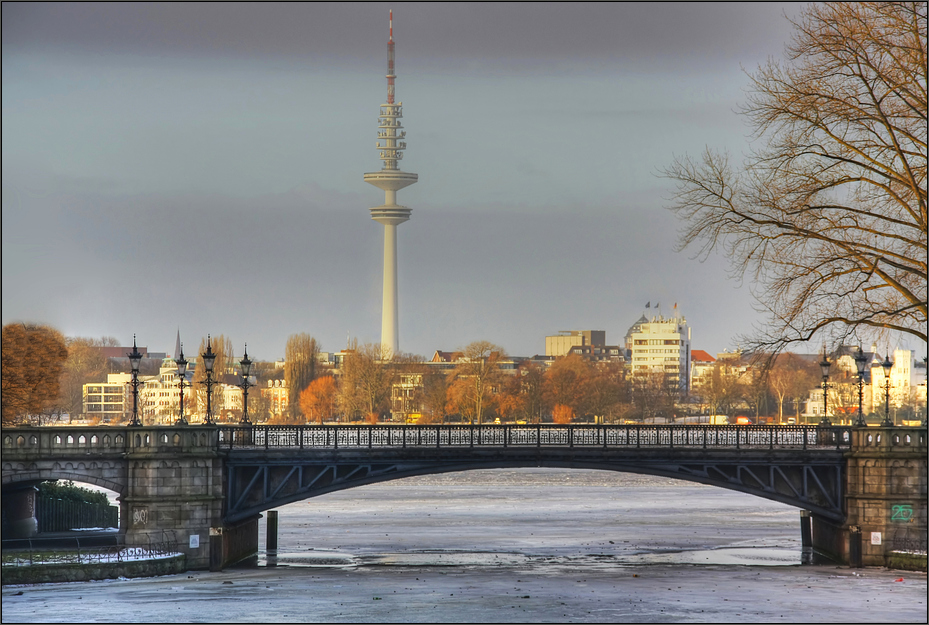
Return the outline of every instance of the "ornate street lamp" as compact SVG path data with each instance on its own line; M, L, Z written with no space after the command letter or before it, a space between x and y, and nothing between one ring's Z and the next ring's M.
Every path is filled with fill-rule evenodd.
M207 399L207 406L205 423L209 426L213 424L211 403L212 387L214 383L212 376L213 373L215 360L217 355L212 352L210 335L208 333L208 346L206 352L200 355L203 361L206 374L206 379L199 382L206 385Z
M823 404L823 416L819 424L822 426L828 426L832 424L828 418L827 407L827 392L830 387L828 384L829 372L831 365L827 358L824 347L823 354L823 359L819 364L822 372Z
M250 373L252 362L247 355L247 345L246 343L244 358L239 362L242 379L242 383L238 386L243 389L243 415L240 424L245 425L251 425L248 415L248 389L251 385L248 380Z
M180 389L180 416L174 425L187 425L188 423L184 417L184 387L188 385L186 381L186 374L188 362L184 357L182 345L181 348L180 357L177 361L177 372L179 379L178 386Z
M860 345L854 358L857 370L858 380L858 417L856 422L856 426L861 427L867 426L863 414L863 379L868 359L863 352Z
M132 388L133 398L133 415L129 425L135 427L143 425L139 417L138 404L138 387L145 383L139 381L138 376L139 375L140 363L143 357L142 353L138 351L136 343L136 337L134 334L133 345L133 351L126 355L129 359L131 367L131 374L132 378L130 384Z
M885 415L881 425L883 427L893 426L894 424L892 419L890 418L889 409L890 377L893 364L889 359L889 353L881 365L883 369L885 378L884 384L885 390Z

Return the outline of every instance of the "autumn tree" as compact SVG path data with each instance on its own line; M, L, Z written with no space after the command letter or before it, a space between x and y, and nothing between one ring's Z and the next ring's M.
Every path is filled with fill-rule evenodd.
M288 390L289 406L289 411L292 417L296 416L299 406L299 395L317 376L317 371L320 348L318 342L308 333L292 334L287 341L285 351L285 383Z
M300 407L308 422L312 420L321 425L324 421L331 420L334 416L338 392L336 383L333 377L327 375L314 380L301 392L299 400Z
M923 2L813 2L802 10L784 65L773 60L751 75L750 96L743 111L761 146L747 156L740 168L730 163L726 155L707 150L701 159L680 158L664 172L679 184L671 208L686 223L680 246L697 246L701 257L720 247L730 259L734 275L752 277L755 297L769 318L768 329L753 341L776 352L794 342L805 341L825 331L837 338L893 330L927 341L927 4Z
M588 395L587 402L589 411L593 414L602 418L606 421L612 421L616 413L624 412L620 407L626 395L624 368L622 363L607 363L596 363L591 370L592 375L588 387Z
M556 359L546 373L543 390L547 403L555 407L560 406L570 408L572 415L582 415L587 413L592 381L592 370L590 364L577 354L570 354Z
M14 323L2 327L2 406L2 425L10 425L29 415L40 413L58 400L60 379L68 353L64 337L56 330L50 327L36 324Z
M528 422L539 423L544 409L544 389L545 371L543 366L533 362L527 361L519 364L516 376L521 394L525 399L521 406Z
M561 404L556 404L553 409L552 416L553 423L558 424L568 424L572 422L576 416L574 410L569 406Z
M495 386L500 380L500 363L507 357L503 348L487 341L474 341L460 351L462 355L457 364L449 390L450 396L450 404L473 423L481 424L488 400Z
M421 423L445 423L446 409L448 397L448 378L444 372L438 371L425 371L422 375L422 387L419 392L418 398L423 410Z
M498 393L494 397L494 407L496 412L504 422L517 420L517 416L524 416L527 411L527 407L528 399L527 395L523 390L520 372L517 370L516 375L510 376L506 376L499 387Z

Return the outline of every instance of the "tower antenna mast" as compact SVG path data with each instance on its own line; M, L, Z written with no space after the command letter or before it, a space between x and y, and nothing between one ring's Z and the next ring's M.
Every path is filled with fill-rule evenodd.
M382 327L381 334L382 356L390 357L399 353L398 328L397 243L397 226L410 218L412 209L396 204L396 191L417 182L417 174L400 171L399 164L406 146L405 132L400 121L402 117L402 102L395 102L395 46L393 38L392 9L389 15L388 67L387 79L388 83L387 102L380 107L378 139L376 143L383 165L380 172L364 173L364 181L385 191L384 205L370 209L372 219L384 225L384 249Z

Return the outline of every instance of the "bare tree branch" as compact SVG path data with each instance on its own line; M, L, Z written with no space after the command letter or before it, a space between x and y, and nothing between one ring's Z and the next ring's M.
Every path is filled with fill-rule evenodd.
M686 225L678 249L696 247L700 259L719 249L729 257L733 277L752 279L752 291L770 322L750 341L758 348L777 351L794 342L809 340L823 333L845 335L893 331L927 340L927 99L927 3L825 3L806 7L787 52L788 64L770 62L751 76L752 88L744 112L761 146L749 154L739 171L730 166L728 155L707 150L699 161L686 157L677 159L663 174L679 183L670 207Z

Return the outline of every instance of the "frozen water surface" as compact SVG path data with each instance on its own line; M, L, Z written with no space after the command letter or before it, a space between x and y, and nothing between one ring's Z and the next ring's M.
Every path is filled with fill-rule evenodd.
M875 569L856 570L832 565L800 565L799 511L789 506L717 488L654 477L585 470L525 469L468 472L406 479L336 493L281 507L278 554L265 554L265 524L262 520L260 566L146 579L3 587L3 622L121 621L126 622L749 622L927 622L926 574Z

